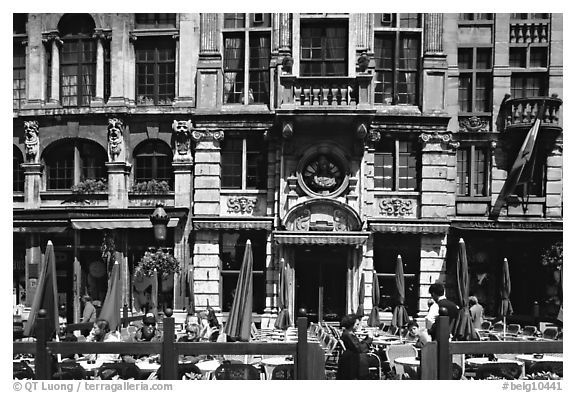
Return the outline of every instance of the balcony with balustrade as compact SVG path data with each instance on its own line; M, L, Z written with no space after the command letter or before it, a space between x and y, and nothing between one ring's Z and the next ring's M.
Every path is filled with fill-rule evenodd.
M503 124L505 132L516 130L528 130L533 124L543 104L544 106L543 116L540 126L540 131L551 131L562 132L562 125L560 119L560 112L562 100L554 96L552 97L539 97L519 98L507 100L502 106L504 124Z

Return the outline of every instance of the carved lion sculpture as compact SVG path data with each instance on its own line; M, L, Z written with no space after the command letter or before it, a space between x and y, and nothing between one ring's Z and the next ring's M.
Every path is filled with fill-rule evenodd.
M123 140L124 124L122 120L115 118L111 118L108 122L108 158L110 162L120 161L124 161L125 155L123 149Z
M190 145L190 141L192 129L192 124L191 120L181 121L174 120L172 127L174 135L176 148L176 153L174 157L174 161L182 160L191 159Z
M39 125L37 121L24 121L25 143L25 147L27 160L30 162L39 162Z

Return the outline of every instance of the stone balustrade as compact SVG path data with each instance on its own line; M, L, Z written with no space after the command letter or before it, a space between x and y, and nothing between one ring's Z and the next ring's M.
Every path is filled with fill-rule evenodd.
M532 22L528 23L524 22L510 23L510 43L548 43L549 38L548 35L548 24L546 20L542 22Z
M530 98L509 99L504 105L505 117L505 123L506 129L511 128L515 128L530 127L536 118L541 106L545 105L541 126L544 126L560 128L558 112L562 103L562 99L551 97L532 97Z
M281 82L283 89L283 93L280 104L280 108L293 107L302 107L355 108L364 104L368 105L369 96L367 93L372 75L363 75L355 77L297 77L290 75L285 76L281 76Z

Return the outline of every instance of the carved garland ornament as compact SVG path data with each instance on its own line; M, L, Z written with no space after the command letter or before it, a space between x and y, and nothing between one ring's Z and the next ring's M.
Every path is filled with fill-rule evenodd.
M123 137L124 129L124 125L123 121L117 118L112 118L108 120L107 134L108 144L108 158L109 162L125 162L125 153L123 147L124 141Z
M24 121L25 142L26 157L28 162L33 163L39 163L39 125L37 121Z
M173 160L177 162L180 161L191 161L192 159L191 151L190 146L191 141L190 140L191 136L192 122L191 120L184 121L180 121L174 120L172 126L175 141L176 149Z
M465 118L459 121L460 130L465 130L471 132L488 132L488 123L480 118L476 116L471 116L473 117Z
M256 210L257 198L250 198L242 196L243 197L229 197L227 203L228 209L228 213L253 214L254 210Z
M410 200L404 200L397 198L390 199L384 199L379 202L379 206L381 210L381 214L389 216L402 217L411 215L414 213L412 201Z

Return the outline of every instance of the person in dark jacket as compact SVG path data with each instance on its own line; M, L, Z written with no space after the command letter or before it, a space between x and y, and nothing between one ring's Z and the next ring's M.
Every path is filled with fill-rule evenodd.
M370 345L372 342L372 336L368 335L363 341L359 340L355 333L360 324L357 314L349 314L344 317L341 322L341 327L345 328L342 334L341 339L346 349L341 356L339 360L336 378L342 380L368 379L369 375L369 367L373 366L378 367L378 360L367 355L370 350Z
M453 324L457 317L459 308L455 303L447 299L444 294L445 294L444 286L439 283L433 283L429 288L429 292L431 296L437 305L439 311L443 307L447 309L449 318L450 328L451 330ZM437 314L435 320L429 331L429 333L433 340L436 340L436 333L437 326L438 316Z

